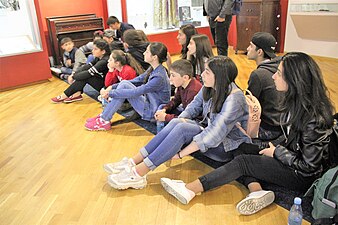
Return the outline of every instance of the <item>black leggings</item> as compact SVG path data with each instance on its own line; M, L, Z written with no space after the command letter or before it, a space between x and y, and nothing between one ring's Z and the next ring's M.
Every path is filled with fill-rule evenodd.
M240 178L244 178L245 185L248 185L249 183L263 181L285 187L290 189L297 190L304 192L308 189L315 179L315 177L303 177L302 175L298 174L291 168L277 160L271 157L258 154L259 150L257 145L243 143L245 144L240 145L238 149L234 151L235 158L230 162L199 178L205 192L206 191L218 187Z
M81 93L83 93L83 89L87 83L88 84L92 86L92 87L98 91L100 91L104 86L104 79L99 77L94 76L84 80L75 80L75 82L70 85L64 92L67 97L69 97L75 93L79 91L81 91Z

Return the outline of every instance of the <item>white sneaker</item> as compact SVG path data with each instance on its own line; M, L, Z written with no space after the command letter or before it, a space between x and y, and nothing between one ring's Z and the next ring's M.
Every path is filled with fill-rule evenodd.
M59 74L63 73L61 71L61 69L53 67L50 67L50 70L58 74Z
M161 178L161 183L163 187L167 192L173 196L183 204L187 204L195 197L195 193L192 191L186 188L185 184L183 181L179 180L172 180L168 178Z
M130 158L124 157L121 161L114 163L108 163L103 165L104 170L108 173L111 174L115 174L119 173L124 170L126 169L124 168L130 167L130 168L134 166L136 166L135 165L134 161Z
M142 176L136 175L135 167L130 168L126 167L123 171L117 174L112 174L108 176L108 184L112 187L116 189L122 190L130 188L139 189L140 189L144 188L147 184L146 176L140 177Z
M261 190L263 191L258 191L250 193L248 196L237 204L236 208L239 213L243 215L250 215L255 213L273 203L275 196L273 192L271 191L267 191Z

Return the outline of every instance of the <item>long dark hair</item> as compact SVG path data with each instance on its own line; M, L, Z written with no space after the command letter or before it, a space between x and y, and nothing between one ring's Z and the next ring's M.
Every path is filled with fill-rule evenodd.
M167 60L167 48L163 43L159 42L153 42L149 44L150 53L154 56L156 55L160 64L161 64ZM147 76L145 76L144 84L145 83L147 83L150 75L154 68L150 67L149 68L147 71Z
M187 53L188 49L187 47L190 41L191 37L192 36L196 34L197 34L197 30L195 28L192 24L181 25L180 29L186 36L186 42L183 46L182 44L181 55L182 60L187 58Z
M208 101L211 97L213 102L212 107L212 112L219 113L221 110L224 102L232 90L228 88L235 80L238 74L238 70L235 64L229 57L223 56L216 56L208 59L207 64L210 69L214 74L215 78L215 88L209 87L203 87L203 100Z
M283 77L288 86L288 89L285 94L285 97L282 103L281 108L289 117L287 124L291 125L292 123L293 128L299 131L305 128L306 125L311 119L315 118L317 124L322 128L328 128L332 126L333 122L333 118L334 108L328 96L328 91L323 80L321 71L318 65L311 57L304 53L300 52L290 52L282 57L282 65Z
M199 65L201 73L204 71L204 58L208 58L207 59L213 56L212 48L208 36L204 34L197 34L195 35L194 35L190 38L195 42L196 48L196 56L192 55L191 54L191 58L189 59L192 63L194 67L194 73L196 76L197 71L196 70L196 66Z
M138 75L143 73L144 71L144 70L141 66L134 58L131 54L123 52L122 50L113 50L111 54L111 56L116 62L120 62L122 66L127 65L131 66L136 72Z
M131 47L133 47L141 45L149 42L146 35L145 34L142 30L138 30L131 29L124 31L123 38L124 42L125 42Z

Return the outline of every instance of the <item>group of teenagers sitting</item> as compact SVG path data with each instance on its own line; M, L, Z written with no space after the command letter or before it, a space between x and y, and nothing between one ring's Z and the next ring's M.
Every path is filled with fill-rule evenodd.
M168 160L178 160L197 151L209 158L224 163L224 165L189 183L183 181L161 178L161 183L165 190L186 205L199 194L239 179L248 187L250 194L236 205L239 214L250 215L273 203L275 195L272 191L263 190L260 183L263 181L303 192L307 190L314 181L321 176L323 168L322 162L327 151L335 110L328 96L328 91L324 83L321 71L316 62L307 54L299 52L290 52L279 58L273 53L277 42L271 34L263 32L254 34L247 49L247 58L256 62L257 68L250 75L248 88L259 101L262 107L261 123L257 139L250 138L241 128L246 129L249 113L245 96L235 82L238 72L236 65L228 56L213 56L208 36L198 33L192 25L183 25L179 31L177 38L182 47L181 58L168 66L169 72L162 64L168 60L168 52L166 46L159 42L148 43L141 31L131 29L123 33L124 50L110 50L113 45L102 39L94 40L92 53L95 59L90 63L79 68L68 77L69 87L60 95L51 100L55 103L81 101L84 85L89 84L108 102L100 114L86 121L85 128L89 130L111 130L111 118L127 100L143 120L152 120L165 121L166 125L147 145L141 148L137 154L131 157L125 157L118 162L104 164L104 170L109 173L108 184L115 189L144 188L147 184L147 174ZM176 92L171 99L171 84L176 87ZM144 62L139 61L142 53Z

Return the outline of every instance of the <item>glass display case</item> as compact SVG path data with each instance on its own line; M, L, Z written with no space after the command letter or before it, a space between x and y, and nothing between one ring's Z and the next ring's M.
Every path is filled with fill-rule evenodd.
M181 25L188 24L192 24L196 27L203 27L208 26L207 20L203 15L203 0L148 0L144 1L134 0L126 0L127 7L128 23L132 24L136 29L140 29L144 30L146 34L153 34L167 32L173 30L177 30Z
M0 30L2 31L0 34L0 57L16 55L42 51L42 47L39 28L34 4L34 0L0 0Z

